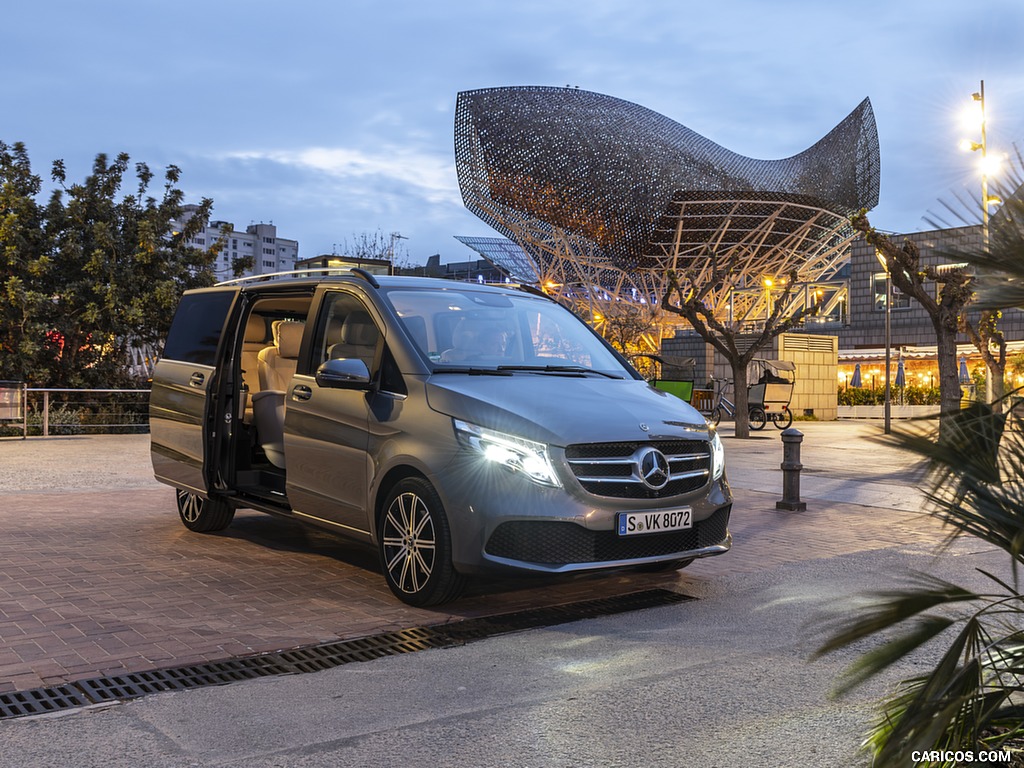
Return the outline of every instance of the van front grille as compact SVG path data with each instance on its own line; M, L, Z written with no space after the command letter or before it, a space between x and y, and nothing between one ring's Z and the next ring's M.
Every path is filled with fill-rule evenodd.
M635 499L659 499L696 492L705 486L710 479L711 465L711 449L707 440L663 440L665 441L580 444L567 446L565 457L575 477L586 491L596 496ZM658 449L668 462L669 476L663 487L655 488L644 482L641 464L641 453L648 448Z

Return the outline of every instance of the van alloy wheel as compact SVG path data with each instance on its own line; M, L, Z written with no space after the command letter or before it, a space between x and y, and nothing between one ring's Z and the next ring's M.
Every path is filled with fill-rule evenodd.
M204 498L191 492L178 489L176 493L177 508L182 522L189 530L196 532L211 532L223 530L232 522L235 510L222 499L210 498Z
M441 502L434 488L422 478L411 477L400 481L389 494L378 527L379 550L385 577L392 592L406 603L417 606L434 605L454 598L461 589L461 579L452 566L450 532Z

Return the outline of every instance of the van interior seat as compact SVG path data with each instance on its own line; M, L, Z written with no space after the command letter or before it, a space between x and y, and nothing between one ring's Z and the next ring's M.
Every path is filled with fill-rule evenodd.
M251 395L260 390L258 372L258 354L266 345L266 325L265 318L259 315L251 314L248 319L244 333L241 356L241 368L242 380ZM248 403L245 410L244 421L248 424L252 419L252 405Z
M368 369L372 369L373 361L379 336L379 332L369 313L362 311L355 311L346 316L340 331L340 342L331 346L328 351L329 359L354 358L363 360Z
M285 469L284 437L285 395L289 382L295 373L304 327L303 322L286 320L274 325L274 346L263 349L258 355L260 391L252 397L253 408L259 443L270 462L281 469Z
M274 344L261 350L258 355L258 370L260 390L275 390L284 391L291 379L295 374L304 327L303 322L287 320L274 324Z

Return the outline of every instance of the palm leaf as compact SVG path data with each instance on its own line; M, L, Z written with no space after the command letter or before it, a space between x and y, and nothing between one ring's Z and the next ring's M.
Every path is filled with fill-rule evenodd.
M931 575L922 573L909 575L907 587L899 589L877 591L869 594L863 605L859 605L851 618L844 616L825 621L825 629L832 629L830 636L814 653L815 658L847 646L862 639L914 618L938 606L980 600L981 595ZM924 626L913 629L908 636L925 631Z

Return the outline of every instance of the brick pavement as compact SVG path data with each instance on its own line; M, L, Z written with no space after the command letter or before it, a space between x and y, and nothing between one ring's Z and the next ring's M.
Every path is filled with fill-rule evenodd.
M809 511L797 513L775 511L780 479L781 445L776 434L749 441L726 440L736 498L732 526L735 542L732 553L696 563L684 572L666 575L619 573L568 578L476 583L463 599L439 609L414 609L396 601L385 586L372 551L350 545L328 533L253 512L239 511L231 528L214 536L189 533L178 521L171 490L151 480L146 436L78 438L74 440L0 440L0 532L0 692L29 689L87 677L190 664L492 614L621 594L659 586L697 594L720 573L749 572L819 557L833 557L883 547L933 547L941 535L934 522L901 510L804 496ZM913 473L905 459L869 443L872 427L808 424L804 464L815 478L869 478L874 486L904 489Z

